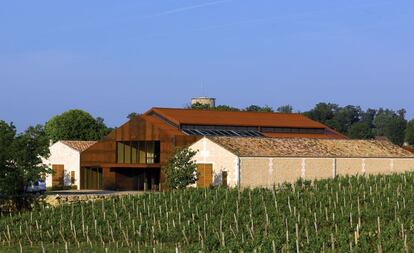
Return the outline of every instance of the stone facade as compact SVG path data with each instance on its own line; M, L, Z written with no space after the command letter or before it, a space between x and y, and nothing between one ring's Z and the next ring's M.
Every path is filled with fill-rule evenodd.
M222 184L222 172L225 171L227 172L227 182L228 186L233 187L237 186L239 177L238 172L238 157L222 147L207 139L203 138L189 147L193 150L198 152L193 159L199 164L213 164L213 185L217 186Z
M286 182L292 183L301 178L308 180L325 179L337 176L356 175L386 174L397 173L403 173L409 171L414 171L414 159L410 158L347 158L265 158L241 157L240 168L241 179L240 184L241 187L269 187Z
M228 185L232 187L269 187L287 182L292 183L301 178L308 180L325 179L337 176L401 173L408 171L414 171L414 158L335 158L313 157L240 157L216 143L208 138L204 138L190 146L191 149L199 151L193 159L198 163L207 163L213 165L214 180L213 185L220 185L221 181L221 171L228 171Z

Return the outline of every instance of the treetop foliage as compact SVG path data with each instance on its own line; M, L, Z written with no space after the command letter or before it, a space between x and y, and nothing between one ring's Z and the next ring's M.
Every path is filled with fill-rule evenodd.
M227 105L219 105L214 107L210 107L210 105L206 104L202 104L198 102L190 106L187 106L188 109L208 110L221 111L241 111L260 112L274 112L273 108L267 105L263 106L253 105L251 105L243 109L241 109Z
M46 123L45 128L46 133L49 138L54 142L61 140L99 140L104 136L109 133L110 129L105 125L103 118L97 117L96 119L92 117L89 113L82 110L74 109L73 110L69 110L59 115L53 117Z
M414 146L414 119L410 120L412 121L409 121L406 128L405 141L407 143L410 145Z
M290 105L283 105L279 107L276 110L277 112L282 113L293 113L293 107Z
M130 120L138 116L139 114L135 112L132 112L128 114L127 117L129 120Z

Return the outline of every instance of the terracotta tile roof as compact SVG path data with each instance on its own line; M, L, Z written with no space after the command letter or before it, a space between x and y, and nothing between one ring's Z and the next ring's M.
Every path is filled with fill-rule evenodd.
M342 139L338 140L330 139L309 139L303 138L299 139L289 138L246 138L224 137L207 137L209 139L225 148L238 156L247 157L323 157L332 158L336 157L353 158L414 158L414 154L406 150L387 141L367 140L350 140Z
M156 113L177 125L185 124L206 125L247 126L280 127L312 128L326 128L326 126L318 122L312 120L300 114L289 114L279 113L257 112L229 111L198 110L190 109L160 108L153 108L144 114Z
M98 142L96 141L75 141L63 140L62 143L80 152L82 152L84 151L96 143Z
M339 134L316 134L296 133L263 133L266 137L275 138L308 138L327 139L345 139L347 138Z

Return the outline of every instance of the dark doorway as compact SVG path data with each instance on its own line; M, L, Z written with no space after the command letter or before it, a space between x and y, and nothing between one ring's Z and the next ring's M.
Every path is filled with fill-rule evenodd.
M116 186L117 190L125 191L132 190L137 190L141 191L150 190L159 190L160 174L160 169L149 169L127 168L118 168L114 171L116 171Z

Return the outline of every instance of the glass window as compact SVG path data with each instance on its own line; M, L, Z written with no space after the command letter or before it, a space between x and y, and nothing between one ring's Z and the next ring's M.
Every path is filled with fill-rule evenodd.
M118 142L117 145L117 162L120 163L124 163L124 144L122 142Z
M160 141L135 141L131 142L117 142L117 163L138 164L155 163L159 163L160 151Z
M125 161L123 162L127 163L131 163L131 143L129 142L127 142L123 145L125 145Z
M158 141L155 142L154 157L154 162L156 163L160 163L160 142Z
M155 147L154 142L147 142L147 156L146 163L152 164L152 162L153 164L155 159L154 155L155 153L154 150L155 152Z
M143 142L139 142L139 163L146 163L146 148L145 146L146 142L145 142L141 141Z
M139 143L137 142L132 142L131 145L131 163L135 164L138 163L138 158L137 160L138 153L138 149Z

